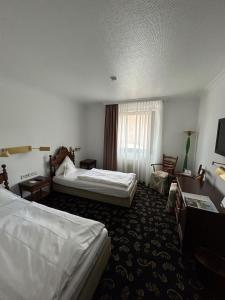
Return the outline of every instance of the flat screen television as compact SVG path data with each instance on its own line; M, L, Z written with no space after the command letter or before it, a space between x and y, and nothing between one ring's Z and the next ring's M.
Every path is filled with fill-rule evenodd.
M217 137L216 142L215 153L225 156L225 118L221 119L220 118L218 122Z

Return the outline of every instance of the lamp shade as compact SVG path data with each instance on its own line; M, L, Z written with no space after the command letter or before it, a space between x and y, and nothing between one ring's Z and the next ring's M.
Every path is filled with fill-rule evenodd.
M50 147L48 146L42 146L38 149L41 151L50 151Z
M6 149L9 153L10 154L18 154L30 152L32 149L32 147L30 146L20 146L16 147L11 147Z
M184 131L187 135L191 135L190 136L195 133L197 132L193 130L186 130Z
M217 176L218 176L222 179L225 180L225 168L223 167L218 167L215 172Z
M10 155L10 153L6 150L4 150L0 152L0 157L9 157Z

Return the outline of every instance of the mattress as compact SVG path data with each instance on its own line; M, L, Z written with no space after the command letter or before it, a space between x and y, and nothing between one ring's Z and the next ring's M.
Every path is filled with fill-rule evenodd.
M97 183L80 180L76 177L79 175L86 174L84 173L89 171L88 170L82 169L77 168L74 172L67 176L66 177L62 175L56 176L53 179L54 183L65 186L69 187L73 187L77 189L87 190L87 191L108 195L122 198L126 198L130 196L132 189L132 188L136 181L136 178L132 181L128 188L123 187L119 187L101 183Z
M67 286L63 292L61 298L59 299L64 300L70 300L73 296L73 299L76 299L81 291L89 274L91 271L99 256L101 250L108 239L108 233L106 229L103 229L103 230L101 234L95 241L92 246L89 253L84 262L80 267L80 268L76 273L72 275L71 279Z

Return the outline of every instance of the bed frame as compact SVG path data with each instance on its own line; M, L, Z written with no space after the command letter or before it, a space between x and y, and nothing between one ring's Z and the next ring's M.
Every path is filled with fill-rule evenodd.
M108 237L101 250L97 260L94 265L87 278L80 292L78 297L76 296L71 298L71 300L91 300L98 285L100 281L102 275L107 265L109 258L111 255L111 241L110 237Z
M125 198L102 194L101 193L91 192L83 189L79 189L62 185L60 184L54 183L52 180L52 190L63 193L98 201L121 206L126 207L130 207L137 188L137 180L135 183L132 189L130 196ZM73 151L71 147L69 150L65 147L60 147L54 156L50 156L50 171L51 179L55 174L55 172L59 166L66 156L69 156L75 165L74 149Z
M0 184L4 184L5 188L9 190L8 175L6 169L6 165L4 164L1 166L3 171L4 172L0 173Z

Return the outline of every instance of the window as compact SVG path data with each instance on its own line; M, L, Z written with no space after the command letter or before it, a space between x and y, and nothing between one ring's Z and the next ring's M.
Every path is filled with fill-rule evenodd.
M157 156L156 151L161 155L161 134L162 112L162 101L141 101L131 103L119 104L118 127L118 143L117 147L118 167L121 171L130 172L134 172L140 175L139 178L144 177L143 181L148 182L146 179L146 174L149 174L151 160Z

